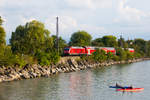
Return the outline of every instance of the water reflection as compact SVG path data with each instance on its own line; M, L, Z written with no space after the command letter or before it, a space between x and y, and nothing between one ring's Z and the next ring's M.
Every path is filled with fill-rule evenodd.
M53 95L53 91L58 91L57 90L59 86L58 85L58 77L53 78L55 79L51 78L52 79L48 80L48 82L46 78L40 78L40 81L38 78L36 79L23 80L21 81L12 82L8 83L10 82L2 83L0 84L1 88L0 89L0 100L45 100L46 97L50 95L47 95L50 93L51 98L55 97L55 96L57 92L55 92ZM52 84L51 81L54 81ZM6 92L3 92L4 91Z
M70 75L70 87L69 85L70 89L70 94L71 100L81 100L81 96L83 98L90 97L91 95L91 81L92 83L91 78L91 73L89 72L85 72L87 73L83 73L86 75L75 73Z

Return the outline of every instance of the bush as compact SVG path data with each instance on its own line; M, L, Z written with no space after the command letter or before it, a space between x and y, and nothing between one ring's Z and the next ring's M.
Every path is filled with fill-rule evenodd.
M126 52L124 52L126 51L121 48L116 48L116 52L118 52L116 54L119 58L120 61L125 60L126 60L127 56Z
M17 54L13 54L10 47L8 45L5 49L4 53L3 54L2 56L1 54L0 61L0 65L3 66L10 66L17 65L21 67L25 66L27 64L31 64L35 61L33 61L33 57L30 57L26 55Z
M41 52L38 51L35 56L38 61L39 64L43 66L46 65L55 64L59 61L60 57L58 53L57 52L53 52L49 53Z
M110 52L108 52L107 55L107 59L108 61L113 59L114 56L115 55Z
M117 61L119 61L119 56L115 55L114 55L112 59L112 60Z
M134 58L134 53L128 52L130 51L126 51L126 60L129 60Z
M56 52L52 52L51 54L50 52L49 60L54 64L56 64L60 59L60 57L58 53Z
M139 53L135 52L134 54L134 58L141 58L143 56Z
M106 60L107 59L106 52L103 50L101 50L97 49L96 52L93 53L91 57L94 61L102 62Z
M90 60L91 59L90 56L89 56L85 54L83 55L82 55L79 57L83 60Z

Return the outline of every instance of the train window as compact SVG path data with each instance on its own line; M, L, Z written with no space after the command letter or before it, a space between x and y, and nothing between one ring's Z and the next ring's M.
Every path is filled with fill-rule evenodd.
M69 48L66 48L63 50L68 51L69 51Z

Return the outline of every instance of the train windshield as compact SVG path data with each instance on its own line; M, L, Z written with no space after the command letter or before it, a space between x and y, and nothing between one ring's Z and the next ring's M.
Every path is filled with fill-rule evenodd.
M69 51L69 48L66 48L63 50L68 51Z

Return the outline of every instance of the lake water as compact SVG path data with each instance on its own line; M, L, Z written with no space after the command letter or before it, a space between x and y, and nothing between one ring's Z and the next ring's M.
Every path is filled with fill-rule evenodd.
M0 100L150 100L150 61L142 61L144 62L139 62L131 64L117 65L110 66L101 68L89 69L84 70L76 72L67 73L63 73L46 78L40 78L32 79L17 81L10 82L0 83ZM116 82L122 85L131 85L134 87L143 87L144 91L132 93L130 92L122 92L118 91L118 92L114 89L109 88L110 85L114 85L117 83Z

